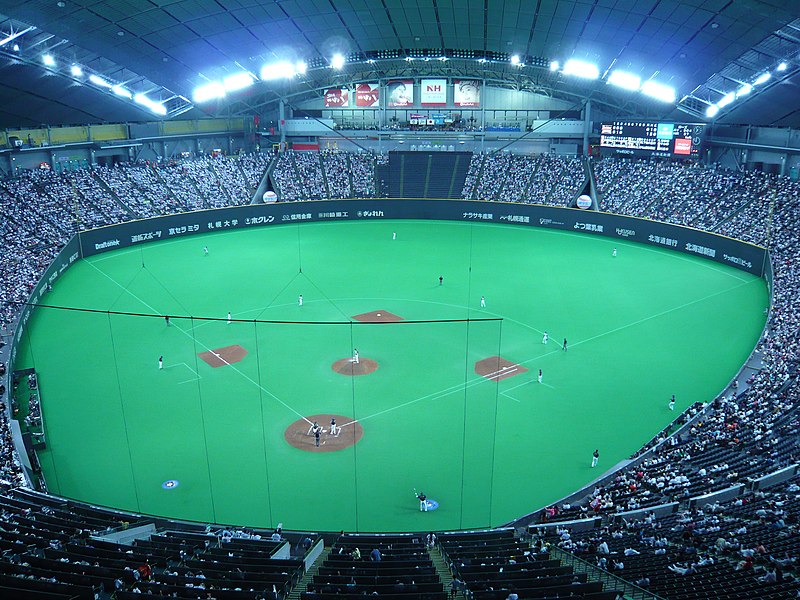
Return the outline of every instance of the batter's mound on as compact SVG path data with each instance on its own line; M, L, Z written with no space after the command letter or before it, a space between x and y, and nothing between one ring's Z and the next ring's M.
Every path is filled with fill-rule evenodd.
M293 447L310 452L333 452L353 446L363 437L364 430L360 423L353 422L353 418L341 415L317 414L293 422L284 432L285 439ZM319 446L316 446L316 437L311 430L314 421L321 427ZM338 432L331 434L331 417L335 417Z
M492 356L475 363L475 373L493 381L499 381L527 372L528 369L518 364L509 361L499 356Z
M205 362L213 368L216 368L240 362L249 352L239 345L232 345L226 347L215 349L205 352L199 353L198 356Z
M383 323L391 323L405 320L403 318L385 310L377 310L357 315L352 317L354 320L362 322Z
M377 362L373 360L365 358L360 358L359 362L355 363L352 359L341 359L332 364L332 369L338 373L347 376L358 376L372 373L377 370L378 366Z

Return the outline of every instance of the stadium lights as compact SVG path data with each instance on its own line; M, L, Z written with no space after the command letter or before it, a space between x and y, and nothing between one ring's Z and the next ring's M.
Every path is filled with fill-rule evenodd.
M259 76L264 80L289 79L297 75L304 74L307 72L308 66L305 62L300 61L295 64L285 61L263 66Z
M515 54L510 57L510 61L512 65L519 65L520 63L520 59L519 55Z
M786 70L788 65L787 64L786 62L781 62L777 67L777 71L779 71L781 72Z
M705 113L707 117L712 118L718 114L719 110L719 108L716 104L712 104L706 109L706 113Z
M126 89L119 85L115 85L112 89L113 93L118 96L129 99L132 99L133 95L130 91Z
M92 73L89 78L90 82L100 87L111 88L112 84L104 79Z
M273 64L264 66L261 71L260 75L262 80L272 80L284 78L292 78L296 73L295 66L288 62L280 62Z
M627 90L635 91L639 90L641 83L640 77L623 71L615 70L610 75L608 78L608 83Z
M736 96L734 92L730 92L717 102L717 107L722 108L730 104L734 101Z
M147 108L156 114L161 115L166 115L167 111L166 107L162 104L158 102L152 100L143 94L139 93L134 96L134 101L139 104Z
M229 76L223 80L222 84L226 92L231 92L241 90L251 86L254 82L253 77L249 72L242 72Z
M194 102L201 103L214 99L221 98L227 94L221 82L213 82L202 86L195 88L192 95Z
M34 26L30 26L25 29L14 32L9 35L1 40L0 41L0 47L4 46L10 42L22 36L31 31L35 30L37 28ZM15 43L13 47L14 52L19 51L19 46Z
M135 95L134 100L137 103L146 106L148 106L152 101L143 94L139 93Z
M338 70L343 68L345 62L345 58L342 54L338 53L332 56L330 63L331 67Z
M766 72L762 74L753 82L753 85L760 85L768 81L771 77L771 73L770 72Z
M556 71L559 69L560 65L558 61L551 61L549 67L550 71Z
M588 79L597 79L599 76L599 70L597 66L587 62L571 59L565 63L563 71L565 75L570 75L581 78Z
M78 65L72 65L70 71L73 77L79 77L83 76L83 72L82 68Z
M674 88L652 81L646 81L641 88L642 93L650 97L664 102L673 103L676 99L676 92Z
M42 61L45 66L50 67L54 67L56 66L56 62L53 56L49 54L46 54L42 56Z
M753 86L750 84L743 84L736 92L736 98L739 98L746 95L750 94Z

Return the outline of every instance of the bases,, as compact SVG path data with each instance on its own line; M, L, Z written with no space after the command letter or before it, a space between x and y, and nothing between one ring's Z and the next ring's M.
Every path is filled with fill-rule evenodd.
M419 511L422 512L428 512L436 510L440 507L438 501L431 499L426 499L427 511Z

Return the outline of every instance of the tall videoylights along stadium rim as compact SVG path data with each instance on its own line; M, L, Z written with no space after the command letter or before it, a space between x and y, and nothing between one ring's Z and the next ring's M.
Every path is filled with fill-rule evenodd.
M146 319L141 318L130 326L119 315L101 315L108 318L103 328L111 329L117 342L126 337L132 338L124 343L131 345L130 350L124 344L117 343L117 361L124 370L138 368L145 376L121 376L122 392L111 391L105 401L93 407L90 417L107 410L118 410L129 392L136 400L124 405L131 408L126 412L128 427L119 426L119 432L114 427L107 428L120 436L130 435L134 444L144 435L148 444L157 442L163 445L160 454L148 454L149 448L133 448L136 461L124 469L136 483L131 489L137 493L121 498L108 489L111 487L100 475L96 488L82 491L82 499L128 509L193 519L266 525L272 522L273 517L297 528L367 530L414 530L429 527L436 529L496 525L531 511L546 500L525 491L526 484L516 485L515 491L521 498L515 507L505 506L511 495L506 479L511 479L516 484L522 474L540 481L560 475L546 470L551 466L544 457L538 457L537 445L547 449L548 456L557 457L563 471L575 471L574 476L565 476L561 485L553 485L547 500L555 499L578 487L582 469L587 470L583 454L574 441L598 434L585 423L593 420L594 406L577 404L586 392L577 388L566 393L570 385L582 385L573 371L576 363L582 365L577 372L589 378L614 374L613 371L638 368L634 365L619 366L626 361L636 361L638 348L621 348L620 345L637 344L635 336L621 337L630 332L630 328L616 333L610 333L600 340L617 341L602 348L596 345L600 341L586 342L599 357L581 351L582 338L593 337L587 334L570 334L571 347L568 356L546 349L549 355L541 360L554 361L546 363L543 386L538 388L528 380L520 380L523 374L500 382L473 385L473 361L498 356L519 365L532 353L537 357L545 355L532 326L541 324L537 320L552 321L544 316L521 315L520 310L529 310L513 303L513 299L503 299L502 284L492 280L492 273L519 277L519 271L507 272L502 269L512 269L510 261L498 262L503 256L478 256L479 251L488 249L487 239L502 246L509 243L507 255L525 255L531 247L541 251L546 260L552 260L554 271L561 267L561 256L546 254L564 240L569 240L558 248L568 253L578 249L580 254L589 252L588 260L594 261L591 255L602 253L602 264L610 264L610 247L617 244L622 249L620 260L613 268L622 271L627 260L637 253L650 270L665 259L677 269L696 269L698 266L710 275L706 278L730 281L730 288L750 289L746 280L732 270L718 267L714 263L683 257L673 252L643 251L647 248L603 239L600 236L555 236L526 227L506 229L505 227L466 227L462 223L407 223L407 227L401 221L384 226L379 223L353 224L341 230L341 235L350 235L340 240L336 236L337 227L288 228L254 228L254 234L262 231L280 243L291 244L298 234L313 244L322 244L327 236L338 241L337 249L345 249L346 259L356 267L369 267L369 260L364 259L364 245L353 238L355 232L368 238L369 243L384 246L382 251L388 264L399 270L406 269L401 260L407 248L413 249L416 243L422 253L412 255L411 259L424 266L414 269L414 265L408 267L408 279L402 279L406 274L398 272L403 285L418 286L418 297L391 311L405 318L422 307L426 310L456 311L455 305L461 305L460 316L479 315L477 300L485 292L487 282L497 289L487 294L488 311L494 310L506 319L501 333L499 329L481 329L481 327L496 327L493 324L472 322L467 325L449 324L445 326L454 328L443 339L437 329L437 340L462 339L469 326L470 343L459 341L456 355L461 374L456 376L457 392L446 392L436 380L420 383L410 379L402 382L411 386L407 397L414 400L427 394L434 394L428 400L401 402L406 396L397 400L408 407L381 405L372 396L397 396L397 379L394 386L383 390L378 377L397 377L400 364L406 368L405 375L426 369L453 369L452 361L430 356L430 349L436 345L426 344L421 354L413 341L399 343L393 338L380 337L394 335L394 331L412 331L410 328L418 327L415 336L425 341L424 324L353 325L352 333L359 342L363 340L367 345L357 344L363 356L375 358L382 364L375 374L348 379L331 371L332 360L345 358L352 352L350 335L321 333L314 345L326 347L329 342L330 352L320 352L319 369L313 378L337 377L339 380L346 381L344 389L353 395L339 397L337 414L354 418L368 417L362 421L365 431L364 438L351 449L325 455L341 462L343 457L358 464L351 468L337 463L309 463L302 459L303 468L295 472L314 472L314 469L323 469L317 474L323 481L337 481L335 498L331 497L332 492L305 493L305 487L298 491L289 480L281 478L279 460L292 455L284 455L270 444L282 437L286 425L298 418L268 411L266 417L260 420L268 444L256 443L251 462L263 463L260 471L248 464L240 467L241 455L230 449L228 462L214 458L229 438L248 439L240 430L259 423L259 411L276 405L268 394L275 393L283 401L288 397L268 383L261 402L229 378L222 388L215 388L218 373L223 378L236 373L227 367L214 369L213 377L194 379L200 369L190 358L207 349L216 351L233 343L240 343L247 352L248 361L233 366L245 370L245 374L259 382L257 373L246 370L246 364L259 364L266 382L272 382L279 373L276 362L268 359L274 348L286 347L280 329L256 330L267 325L241 322L228 325L223 318L216 322L196 322L193 336L187 337L177 331L177 322L168 331L161 320L148 335L148 341L187 339L197 343L198 348L186 348L185 358L173 366L168 358L165 374L167 378L176 376L172 389L189 389L193 386L198 390L191 396L192 402L181 405L179 400L151 404L148 395L156 394L143 387L154 372L155 363L145 358L139 368L134 361L141 360L137 355L153 351L147 345L136 346L142 331L152 328ZM169 238L169 228L179 231L181 227L195 225L202 231L201 221L227 213L232 224L234 219L245 225L244 220L258 210L265 218L271 214L274 222L306 222L319 219L319 214L347 214L347 220L359 220L357 215L361 211L361 219L378 221L395 215L389 212L398 204L407 212L409 204L416 201L317 202L267 207L244 207L184 215L183 226L172 217L136 222L133 225L146 224L138 230L105 228L102 231L106 236L111 229L114 232L127 231L128 239L121 235L116 238L124 246L133 235L157 238L156 231L161 231L160 239ZM595 225L594 233L600 233L596 227L603 224L603 235L611 231L603 217L615 217L546 207L482 204L472 202L419 202L425 213L422 216L437 217L431 213L435 205L444 205L443 211L458 206L457 212L449 213L455 219L468 221L488 220L486 217L491 214L494 222L505 223L508 219L502 217L516 217L511 223L525 225L521 218L527 216L530 224L538 214L539 218L557 220L559 224L554 226L575 231L575 224ZM211 458L203 483L208 488L204 497L198 483L202 477L179 472L180 448L170 449L168 441L175 437L177 426L163 423L157 416L172 406L178 411L185 423L180 424L190 429L196 417L201 418L198 407L203 410L206 417L213 416L213 428L206 430L199 426L194 429L197 438L207 437L204 453ZM626 327L640 316L645 325L634 325L638 332L646 333L639 328L657 324L659 315L682 314L704 300L691 294L691 290L679 290L687 296L661 306L655 301L652 306L620 306L619 310L632 316L618 322ZM156 293L159 289L159 266L149 261L147 269L140 270L139 249L121 251L93 261L105 270L120 260L133 270L128 274L137 276L138 293ZM205 240L211 241L212 261L226 245L234 245L240 236L215 237L193 243L190 238L173 244L156 244L145 247L145 255L149 253L168 263L182 253L189 252L193 262L196 258L192 248L201 248ZM440 290L437 282L431 281L438 276L439 268L424 262L427 253L424 251L436 237L452 237L451 249L463 256L454 256L450 273L445 273L445 285ZM396 307L384 304L385 294L381 300L369 300L370 294L366 292L373 281L364 282L364 294L359 287L353 294L330 294L342 307L348 317L378 309L390 310ZM677 238L680 228L665 226L658 238L679 240L682 247L687 244L751 261L746 248L757 248L747 245L738 255L726 246L725 250L716 244L717 240L727 240L706 233L707 238ZM584 298L600 297L606 290L601 285L577 294L575 309L571 305L564 305L562 310L576 326L583 318L587 327L594 326L591 316L597 309ZM441 509L422 524L415 520L419 518L418 507L407 496L407 489L417 485L441 502ZM543 415L555 420L549 428L557 432L563 419L578 420L572 446L561 449L564 440L555 439L548 444L549 432L536 429L544 425ZM523 277L534 280L532 289L538 294L552 293L552 286L547 283L549 273L536 273L540 266L526 264ZM474 235L476 256L474 256L473 289L459 289L459 275L453 275L455 268L463 268L465 286L471 239ZM103 466L97 463L107 457L98 450L92 458L91 443L77 466L87 470L97 467L101 475ZM636 409L642 417L653 421L646 434L656 432L662 415L648 399L648 405ZM176 479L181 481L181 486L165 500L151 495L151 487L159 489L163 480ZM309 513L327 510L342 517L324 522L315 516L301 516L295 508L299 494ZM594 405L605 403L607 409L619 409L621 419L633 411L624 398L612 407L608 398L595 394ZM75 487L65 477L59 482L54 474L48 480L53 491L75 495ZM69 264L69 259L76 254L76 246L70 248L54 264L44 281L53 273L59 274L61 264ZM97 281L105 281L109 289L114 288L114 297L120 293L92 264L82 264L80 270L95 273ZM53 443L49 450L58 453L68 432L62 431L48 436ZM320 414L333 408L310 404L299 411L304 415ZM229 479L231 470L253 484L254 490L247 490L247 494L238 489L243 483L236 479ZM623 219L623 224L614 227L636 234L640 221ZM286 310L295 310L295 291L280 299ZM392 247L390 239L392 226L409 230L407 236L401 231L397 244ZM320 301L307 302L303 310L309 310L307 318L326 303ZM197 315L218 314L221 318L226 310L219 305L214 310L193 311ZM504 419L512 419L529 424L523 429L509 428ZM47 389L54 389L48 384L47 370L43 371L45 410L47 411ZM334 282L318 280L321 292L330 293ZM521 465L518 450L525 448L525 457L535 463L533 466ZM311 356L313 348L303 346L291 356ZM457 429L442 436L442 425L455 421ZM401 459L413 466L404 473L402 468L389 468ZM80 419L85 408L76 406L70 416L74 421ZM615 453L608 442L603 457L610 462ZM53 296L44 298L42 305L59 296L62 286L55 287ZM306 277L321 278L323 275L310 266ZM238 500L227 498L223 491L239 491ZM513 323L515 317L523 316L529 320L529 325ZM98 431L85 432L81 441L86 443L89 435L103 435ZM420 284L416 279L420 268L428 281ZM206 399L217 393L220 401L207 404ZM246 494L262 501L248 504L248 499L241 500ZM572 213L580 219L568 227L568 218ZM312 215L313 219L292 219L291 215ZM603 333L615 329L609 324L594 333ZM453 452L459 455L454 457L441 457L442 451ZM544 395L552 392L560 398L558 403ZM654 397L659 409L665 409L655 393L647 396ZM602 363L617 353L619 362ZM425 235L414 241L416 227ZM485 405L487 414L473 412ZM310 376L307 367L301 376L306 380ZM598 362L597 372L591 370L596 368L586 362ZM279 368L292 368L292 360ZM502 442L494 450L495 436ZM346 473L347 477L334 477L337 472ZM276 215L288 215L290 219L274 218ZM42 309L44 323L49 309ZM195 380L179 387L181 380ZM125 282L133 278L128 276L117 278ZM157 478L154 486L150 486L149 478ZM527 346L533 338L536 344L531 349ZM353 475L358 474L358 484L353 483ZM553 328L551 334L558 335L559 328ZM258 317L258 314L245 315L248 319ZM85 243L90 232L81 235ZM307 300L319 293L307 293ZM251 334L242 327L246 326L256 333ZM535 307L540 314L545 305ZM409 349L408 358L400 350ZM337 380L325 385L338 386ZM407 418L406 411L417 411ZM156 380L159 385L170 379ZM48 466L48 473L58 473ZM712 397L719 389L707 393ZM250 255L242 256L242 260L249 260ZM723 256L717 256L718 262L723 262ZM339 298L350 298L351 304ZM122 458L120 464L124 465L128 459ZM35 298L43 289L36 289ZM502 306L503 302L512 302L511 305ZM685 394L687 404L692 398ZM322 205L331 209L318 210ZM242 251L241 241L236 251ZM436 257L437 262L448 257ZM351 285L358 286L361 282L355 281ZM462 311L470 303L474 306ZM481 473L489 473L488 480ZM242 239L253 239L253 234ZM580 273L581 265L574 266ZM44 462L48 460L47 454L44 455ZM93 321L84 321L83 326ZM184 348L176 347L176 352Z

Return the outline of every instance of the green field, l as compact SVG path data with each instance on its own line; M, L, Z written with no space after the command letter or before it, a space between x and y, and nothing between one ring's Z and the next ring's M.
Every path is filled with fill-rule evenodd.
M500 525L565 496L634 452L676 416L666 405L674 392L678 409L715 398L745 361L763 329L768 296L763 280L732 268L666 250L587 235L504 225L417 221L288 225L205 235L105 253L76 263L42 302L94 312L38 307L25 336L16 368L34 366L39 374L47 447L39 456L50 492L102 505L170 517L246 525L325 530L382 531L471 528ZM318 455L287 444L283 430L303 415L345 414L362 423L365 437L354 447ZM475 362L497 354L530 370L496 383L474 373ZM351 356L354 348L380 365L375 373L359 377L344 377L330 368L336 360ZM197 354L235 344L248 350L242 361L212 369ZM406 319L397 325L352 323L352 315L385 309ZM437 511L421 515L412 493L415 488L440 502ZM595 447L602 453L598 470L588 467ZM179 480L176 490L161 489L162 481Z

